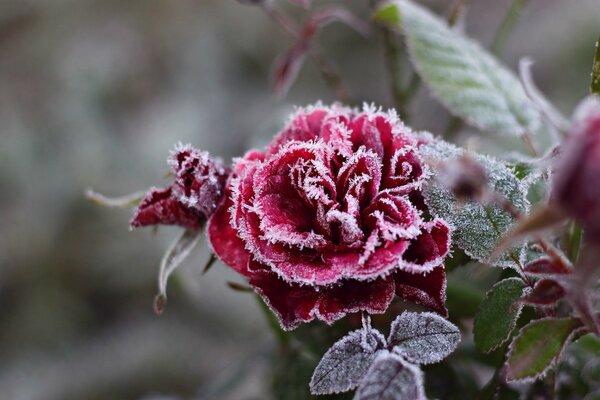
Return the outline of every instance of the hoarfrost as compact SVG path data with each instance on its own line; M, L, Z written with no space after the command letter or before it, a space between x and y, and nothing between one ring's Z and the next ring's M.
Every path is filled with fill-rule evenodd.
M385 346L385 339L379 331L367 328L354 331L335 343L325 354L314 371L310 384L311 394L328 394L345 392L357 387L371 365L376 356Z
M423 384L423 375L418 366L410 364L398 355L387 351L381 351L372 364L355 395L354 400L418 400L425 399Z
M490 263L489 257L494 251L498 242L510 229L514 219L508 212L492 204L482 204L475 202L460 203L442 182L438 182L434 176L430 176L424 187L425 200L432 214L441 218L453 225L455 229L453 236L454 242L470 256L479 261L486 263ZM511 202L515 208L524 213L528 211L529 205L526 196L528 189L527 182L520 181L506 165L497 159L483 155L475 154L471 156L483 166L487 174L489 186L499 194ZM464 150L442 140L432 139L432 142L424 145L420 148L421 156L433 164L447 162L464 154ZM505 252L498 259L491 261L494 266L517 268L514 260L519 258L523 249L513 248Z
M461 338L460 331L455 325L434 313L426 313L404 312L394 320L391 326L390 334L388 339L389 347L392 347L394 352L399 354L411 362L418 364L429 364L439 362L455 350Z

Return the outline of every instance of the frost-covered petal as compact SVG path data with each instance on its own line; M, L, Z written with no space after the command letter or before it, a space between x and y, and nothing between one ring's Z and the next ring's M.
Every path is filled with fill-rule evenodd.
M248 282L261 296L277 316L283 328L287 330L293 329L302 322L308 322L316 318L330 324L350 313L365 311L372 313L384 313L394 296L394 282L392 278L380 279L373 282L367 282L345 281L336 286L317 288L305 285L291 284L279 278L276 274L260 269L262 267L256 265L250 268L254 271Z
M202 214L181 204L172 194L172 187L168 187L163 189L155 188L151 188L146 196L138 206L130 223L132 228L161 224L168 225L177 225L198 231L204 218Z
M411 244L404 255L403 269L410 272L419 273L430 271L441 263L449 252L451 236L450 227L442 219L436 219L433 221L423 224L421 234L411 241Z
M394 277L396 285L396 294L403 299L418 304L422 305L435 311L441 315L447 318L448 312L445 306L446 294L446 274L443 266L441 265L426 273L420 274L399 270L394 273Z

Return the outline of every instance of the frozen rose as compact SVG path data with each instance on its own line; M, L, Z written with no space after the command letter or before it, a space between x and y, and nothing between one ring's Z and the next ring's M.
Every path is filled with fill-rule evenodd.
M600 174L600 99L594 95L584 100L576 110L570 135L565 144L560 159L555 168L552 198L568 215L579 220L582 224L588 240L600 243L600 186L596 183Z
M417 155L417 140L393 113L366 108L362 112L336 105L329 107L317 105L297 112L264 152L253 150L235 162L222 202L209 221L208 234L215 252L224 262L244 276L277 315L284 328L292 329L300 323L318 319L331 323L350 312L384 313L395 295L431 308L445 316L445 276L442 262L449 252L450 229L442 219L425 220L420 192L426 169Z
M139 205L130 223L132 228L158 224L177 225L197 231L215 209L224 192L223 188L227 178L227 171L220 162L210 158L207 152L200 151L190 146L179 144L167 160L175 179L171 185L163 189L151 188L146 196Z

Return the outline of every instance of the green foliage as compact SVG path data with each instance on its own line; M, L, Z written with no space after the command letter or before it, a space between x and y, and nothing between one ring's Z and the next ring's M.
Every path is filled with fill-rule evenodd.
M523 381L535 379L543 375L556 361L572 337L573 332L582 324L575 318L546 318L533 321L523 327L511 344L507 364L507 381Z
M472 258L484 263L492 262L495 266L516 268L516 263L520 256L519 249L513 248L505 252L498 258L494 260L489 260L502 236L508 232L515 219L507 212L495 205L486 205L476 202L460 203L444 184L431 177L424 188L425 200L432 214L442 218L454 226L453 242L462 249ZM527 184L516 178L513 171L500 161L492 157L480 155L474 155L475 160L479 162L485 169L490 187L510 201L519 210L525 213L528 208L529 204L526 198ZM431 143L423 146L421 150L424 158L435 162L447 162L464 154L464 150L441 140L436 140Z
M374 17L376 21L380 21L403 31L413 63L417 72L433 93L452 113L480 129L505 135L521 135L538 131L541 125L539 113L527 96L521 84L511 71L500 64L496 58L474 41L449 27L446 23L423 8L410 1L404 0L392 0L377 11Z
M486 295L485 299L480 306L474 322L474 336L475 344L478 350L486 353L492 351L505 342L509 337L514 328L522 307L522 305L514 303L521 297L524 287L524 283L518 278L509 278L496 283Z
M600 95L600 36L597 42L596 40L596 51L594 60L592 68L590 91L595 94Z

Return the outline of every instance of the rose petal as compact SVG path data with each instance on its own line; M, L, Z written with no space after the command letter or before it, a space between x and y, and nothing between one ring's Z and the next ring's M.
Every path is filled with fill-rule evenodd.
M424 274L412 273L400 270L394 273L394 277L396 284L396 294L404 300L419 304L431 309L445 317L449 316L445 306L446 292L446 277L444 267L441 265Z
M451 235L449 226L442 219L436 219L433 221L423 224L421 234L410 242L411 244L405 253L402 269L411 272L420 273L430 271L437 266L441 264L443 260L449 252Z
M331 324L349 313L364 311L371 313L384 313L394 296L394 281L391 277L371 282L360 282L348 281L332 288L316 288L294 284L289 284L272 273L266 272L256 272L250 279L249 284L259 293L266 303L275 313L284 329L289 330L293 329L302 322L309 322L316 318Z
M168 187L163 189L155 188L151 188L146 196L139 205L130 223L132 228L161 224L168 225L177 225L194 230L198 230L205 217L195 210L184 206L176 199L172 195L172 187Z
M229 209L233 204L230 197L230 193L226 193L226 197L211 216L208 222L207 231L208 238L215 254L226 264L244 276L250 276L247 267L249 259L249 254L244 247L244 242L237 236L237 232L233 229L230 223Z

